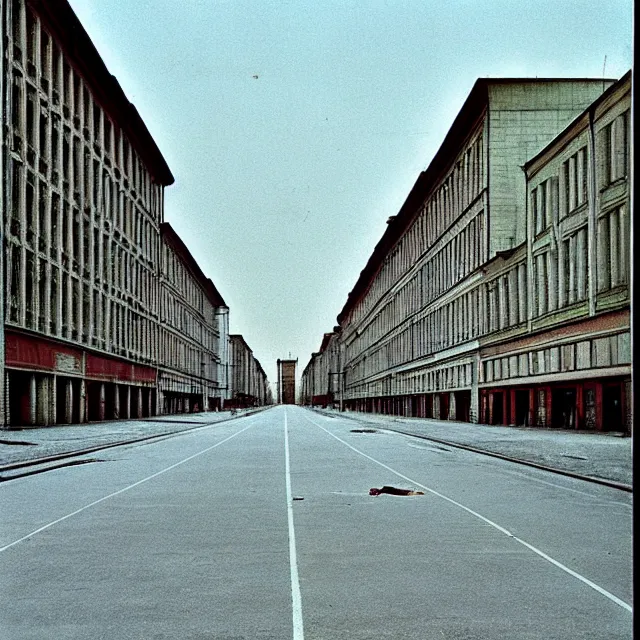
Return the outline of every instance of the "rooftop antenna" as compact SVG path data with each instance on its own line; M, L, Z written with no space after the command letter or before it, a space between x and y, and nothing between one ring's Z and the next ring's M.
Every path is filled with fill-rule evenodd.
M604 58L602 75L603 85L603 90L604 92L605 73L607 56L605 54Z

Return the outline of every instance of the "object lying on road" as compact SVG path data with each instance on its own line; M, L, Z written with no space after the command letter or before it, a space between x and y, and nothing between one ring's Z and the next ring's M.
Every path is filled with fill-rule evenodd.
M384 493L392 495L407 496L424 495L424 492L405 489L400 489L395 487L389 486L384 486L381 488L370 488L369 495L377 496Z

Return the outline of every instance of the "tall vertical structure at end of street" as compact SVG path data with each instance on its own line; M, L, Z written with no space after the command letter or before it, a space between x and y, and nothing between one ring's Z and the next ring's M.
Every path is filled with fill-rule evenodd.
M295 386L297 359L287 359L285 360L277 359L278 382L277 398L278 404L296 404L296 390Z

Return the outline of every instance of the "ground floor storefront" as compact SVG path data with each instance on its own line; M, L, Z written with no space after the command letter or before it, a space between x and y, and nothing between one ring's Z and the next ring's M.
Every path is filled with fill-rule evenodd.
M470 422L472 390L458 390L458 391L434 393L388 396L345 400L343 405L346 410L408 417L429 418Z
M84 350L78 347L33 335L7 331L5 338L4 402L5 410L5 426L43 426L115 419L148 417L156 414L156 372L154 368Z
M460 390L447 392L351 399L345 400L343 404L345 410L407 417L428 418L497 425L618 432L630 435L632 431L631 375L614 375L589 379L561 380L539 384L525 384L510 386L488 386L477 391L479 398L479 420L471 420L472 390Z
M505 387L484 388L480 392L480 402L481 422L488 424L525 426L632 433L631 380L629 376L612 376L588 380L561 380L551 383Z

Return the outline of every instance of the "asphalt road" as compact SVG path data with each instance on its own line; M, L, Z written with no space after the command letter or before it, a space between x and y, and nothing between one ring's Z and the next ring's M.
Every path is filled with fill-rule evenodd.
M553 639L610 640L632 638L632 496L626 492L385 431L354 433L355 421L288 406L199 429L148 444L115 448L89 457L101 460L5 482L0 487L0 639L182 639L189 640L292 639ZM422 491L418 496L369 495L369 489L386 485Z

